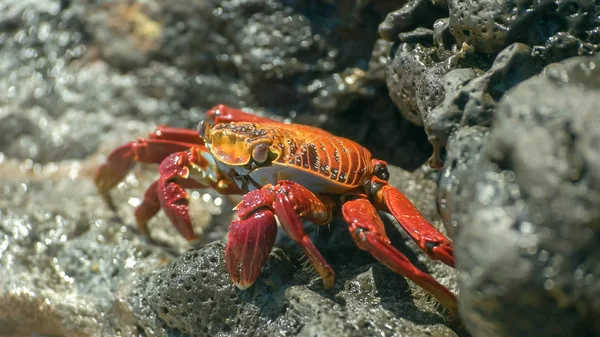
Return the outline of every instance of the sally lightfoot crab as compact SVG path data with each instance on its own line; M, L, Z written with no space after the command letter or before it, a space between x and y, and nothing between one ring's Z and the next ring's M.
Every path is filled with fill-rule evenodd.
M114 210L109 191L125 177L136 161L160 164L160 177L146 190L143 202L135 210L137 225L141 232L148 235L147 223L160 209L164 210L179 232L190 241L197 239L189 214L187 188L212 188L223 194L243 194L242 202L235 207L239 219L230 224L225 254L226 268L234 283L242 290L251 286L258 277L274 245L278 223L285 232L302 250L321 277L326 288L332 288L334 281L334 272L316 248L304 230L303 220L318 225L328 225L339 208L348 225L349 232L359 248L367 251L390 269L408 278L430 293L455 316L457 308L455 295L429 275L416 268L404 255L392 246L377 211L389 212L429 257L454 267L453 243L430 224L403 193L387 183L389 176L386 162L373 158L368 150L354 142L311 126L284 123L250 114L219 104L206 113L212 124L201 122L197 131L161 126L146 139L141 139L121 146L114 150L97 172L95 179L99 192Z

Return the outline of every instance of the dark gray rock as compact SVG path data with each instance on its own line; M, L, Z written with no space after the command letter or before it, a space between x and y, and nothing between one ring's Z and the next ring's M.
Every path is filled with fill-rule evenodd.
M394 42L397 38L399 34L432 25L438 17L447 16L447 4L445 0L437 1L433 0L408 0L401 8L389 13L379 27L379 33L381 37L388 41Z
M536 45L544 45L551 37L560 32L567 32L575 36L584 37L592 35L598 24L596 20L600 7L593 2L583 0L579 1L547 1L524 3L520 3L508 1L493 1L479 0L475 1L451 0L448 2L450 13L450 28L458 43L465 42L474 46L477 51L487 54L495 54L510 44L520 42L531 46Z
M432 57L435 53L435 49L425 47L420 44L413 46L408 43L401 43L398 47L394 55L392 62L388 66L387 81L390 96L402 114L404 118L419 126L423 125L423 119L417 103L417 96L416 92L417 88L423 80L423 74L436 63Z
M546 67L542 75L531 78L512 89L498 105L488 143L481 148L475 147L467 148L471 153L470 168L459 175L460 188L455 189L453 220L459 223L454 235L460 276L462 312L469 330L476 336L522 336L541 335L564 336L588 336L600 333L597 317L600 313L599 251L600 193L598 179L600 150L600 117L597 108L600 103L600 58L576 57Z
M531 55L531 49L525 45L517 43L510 46L498 54L490 69L482 75L475 78L476 71L468 69L462 69L449 72L443 77L445 90L436 89L432 84L424 88L425 92L434 92L438 98L441 92L445 93L445 97L442 103L430 109L431 113L427 114L425 126L430 140L434 146L434 151L429 164L440 169L442 162L439 157L440 149L448 140L449 135L462 126L490 126L496 104L503 97L504 93L515 85L539 72L541 68L539 61Z
M461 195L464 185L463 177L471 172L472 168L480 159L480 155L484 147L489 141L489 128L481 126L474 126L470 127L463 127L452 133L448 139L446 161L439 179L438 198L439 212L447 230L448 230L450 237L454 237L458 226L457 220L452 217L455 213L457 195Z
M598 49L598 23L596 19L600 6L586 1L565 2L545 1L538 3L519 4L508 1L470 1L454 0L449 2L409 1L401 8L389 14L378 30L382 37L393 42L392 59L388 67L387 83L391 97L404 118L419 126L424 125L434 150L429 163L438 170L443 164L443 148L450 134L462 125L474 125L489 126L496 103L508 89L538 72L544 65L578 55L593 55ZM466 69L477 72L477 78L467 79L459 72L446 74L454 69ZM454 87L448 81L462 83L460 88ZM449 10L448 18L442 9L447 6ZM460 75L456 82L448 77Z

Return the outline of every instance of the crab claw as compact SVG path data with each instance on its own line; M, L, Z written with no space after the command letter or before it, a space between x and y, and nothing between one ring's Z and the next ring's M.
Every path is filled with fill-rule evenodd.
M266 262L274 244L277 232L277 224L273 211L263 208L255 212L245 219L233 221L229 227L228 240L225 251L225 266L231 278L237 287L243 290L249 288L256 280L259 276L263 267Z
M451 243L435 243L427 242L426 245L428 255L433 256L437 259L449 266L455 267L455 259L453 255L453 247Z

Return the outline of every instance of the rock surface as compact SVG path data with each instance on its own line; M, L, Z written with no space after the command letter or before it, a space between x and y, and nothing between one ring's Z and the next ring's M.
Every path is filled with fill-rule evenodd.
M598 335L597 313L597 251L598 197L595 162L600 150L597 143L597 99L597 58L577 58L597 54L600 5L583 1L547 1L532 3L451 0L447 1L413 1L389 15L380 27L381 36L393 44L387 80L392 99L406 119L424 127L434 150L429 163L442 171L439 182L438 201L441 215L456 244L461 290L461 306L467 329L475 336L525 336L540 335L569 336Z
M578 57L548 66L543 73L515 86L499 104L487 146L479 151L479 158L457 175L462 187L454 195L454 218L460 225L455 237L459 262L463 313L475 335L502 336L529 336L534 329L541 335L566 336L591 336L600 333L597 318L600 314L600 270L598 263L600 256L600 185L598 180L600 149L600 116L597 108L600 103L600 57Z

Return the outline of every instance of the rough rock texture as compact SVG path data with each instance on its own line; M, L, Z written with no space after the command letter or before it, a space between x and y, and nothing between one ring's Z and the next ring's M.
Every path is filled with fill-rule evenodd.
M382 37L395 43L392 49L392 61L388 65L387 82L391 97L404 117L417 125L423 125L435 150L429 163L436 168L441 168L444 148L450 135L460 127L476 125L489 126L497 102L507 90L538 72L547 64L578 55L591 55L598 51L598 23L596 19L600 10L600 6L586 1L575 2L549 1L533 4L519 4L509 1L469 1L455 0L446 2L424 1L411 1L397 11L390 13L379 27Z
M474 45L477 50L483 53L490 54L497 53L509 44L520 42L530 45L542 45L564 33L579 37L578 41L583 44L586 39L593 43L598 43L598 29L597 15L600 10L600 6L596 3L584 0L576 1L544 1L523 3L510 1L495 1L479 0L475 1L455 0L449 0L448 5L450 12L449 21L450 29L459 44L464 42ZM593 49L597 48L590 45Z
M600 296L599 240L600 226L600 160L600 115L597 108L600 103L600 59L596 57L578 57L548 66L544 73L515 86L499 104L488 144L478 152L480 157L457 174L461 187L454 195L455 208L454 218L460 225L455 236L460 270L462 309L469 328L476 335L499 336L530 336L533 330L540 335L567 336L587 336L599 334Z
M391 98L406 119L424 127L434 148L429 164L442 170L439 181L438 204L443 219L457 246L463 315L468 329L475 336L527 336L538 335L571 336L598 335L597 233L599 205L596 179L598 151L597 122L598 118L597 59L576 57L597 54L600 5L587 1L545 1L537 2L448 0L444 1L412 1L389 15L380 26L380 36L393 43L387 81Z

